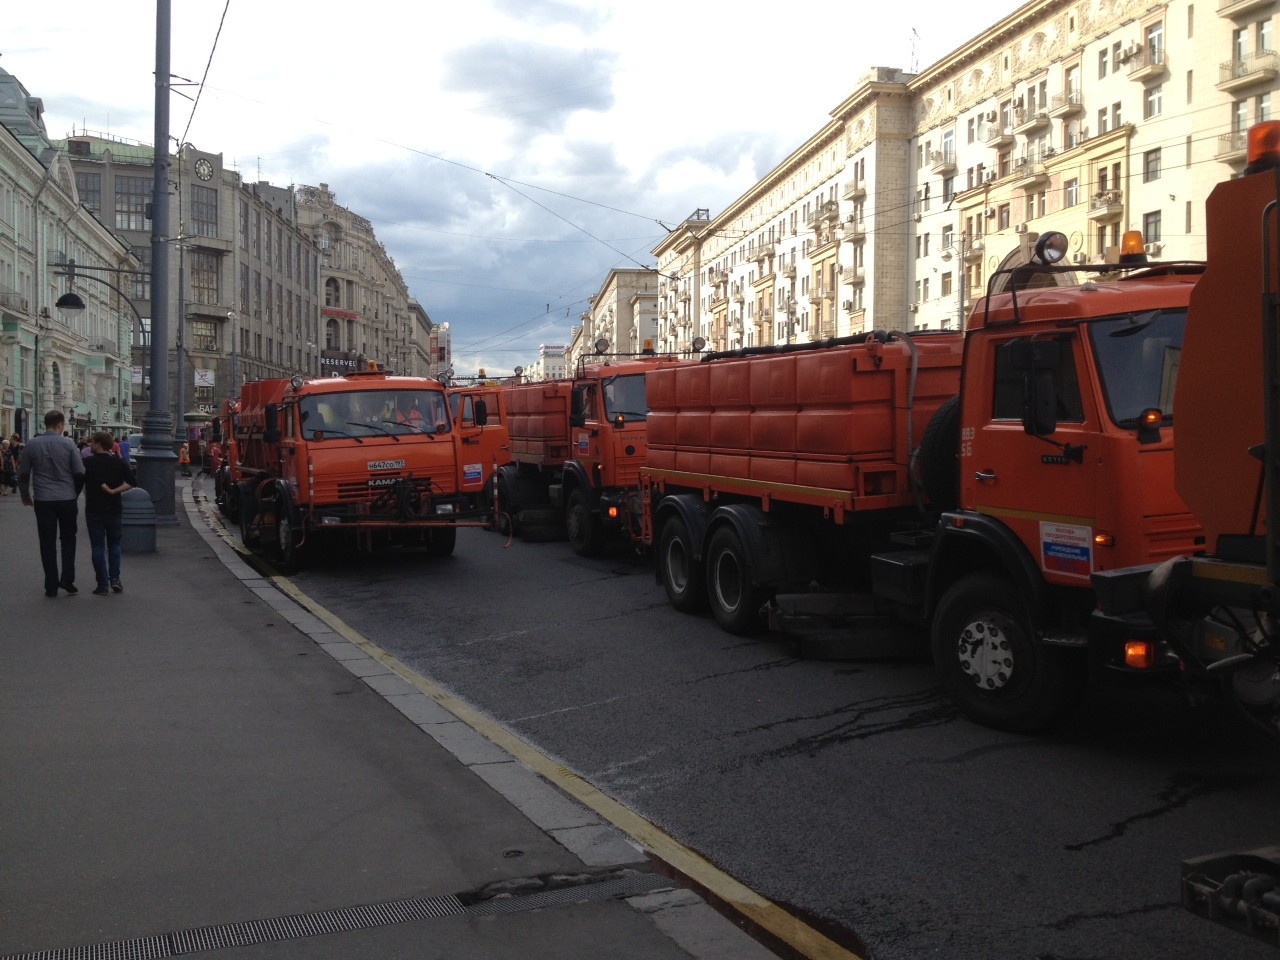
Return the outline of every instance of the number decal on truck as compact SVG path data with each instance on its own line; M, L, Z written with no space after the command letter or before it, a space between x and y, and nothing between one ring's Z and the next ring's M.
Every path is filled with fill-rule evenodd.
M373 461L367 463L367 469L371 471L378 470L403 469L406 465L406 460L385 460L383 461Z

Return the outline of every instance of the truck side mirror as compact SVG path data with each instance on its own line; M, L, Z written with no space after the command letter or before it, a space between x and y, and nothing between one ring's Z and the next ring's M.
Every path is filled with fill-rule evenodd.
M475 425L479 427L484 427L487 423L487 403L482 399L475 399L473 407L473 420Z
M278 443L281 438L279 423L279 412L278 407L274 404L267 404L265 408L265 420L263 436L263 441L267 443Z
M1036 437L1050 436L1056 429L1057 392L1054 373L1059 367L1061 345L1055 340L1016 340L1007 346L1012 367L1023 373L1024 391L1022 409L1022 420L1025 432Z

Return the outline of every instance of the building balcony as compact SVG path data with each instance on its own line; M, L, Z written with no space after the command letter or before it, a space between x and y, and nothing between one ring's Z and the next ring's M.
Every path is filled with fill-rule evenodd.
M848 200L856 200L865 198L866 194L866 185L864 180L859 179L848 182L844 187L841 194L842 198Z
M1033 156L1019 158L1015 160L1012 184L1013 189L1030 189L1047 182L1049 178L1045 165Z
M1273 6L1274 0L1220 0L1217 11L1219 16L1229 18L1237 18Z
M854 242L863 242L866 238L866 227L864 221L847 221L842 224L844 239Z
M1088 214L1089 218L1096 222L1107 222L1119 219L1123 214L1123 205L1121 192L1113 190L1094 194L1091 198Z
M845 266L841 275L841 282L850 286L863 286L866 281L866 275L864 266Z
M932 173L939 176L947 176L956 172L957 164L954 150L946 150L944 151L931 151L929 159Z
M1059 94L1052 98L1048 115L1053 119L1065 119L1083 112L1084 108L1082 95L1079 91Z
M1261 51L1240 59L1234 59L1222 63L1220 67L1220 80L1215 86L1220 92L1233 93L1261 84L1274 84L1280 73L1280 54L1274 51Z
M988 131L985 138L985 142L988 147L999 149L1011 145L1014 141L1014 134L1012 126L992 126Z
M820 227L824 224L832 221L838 216L839 210L838 204L833 201L828 201L818 205L816 209L806 221L806 225L816 229Z
M1141 82L1160 78L1168 74L1167 51L1162 47L1142 47L1129 57L1127 65L1127 75L1130 80Z
M1020 110L1015 112L1013 131L1016 135L1029 135L1050 125L1051 119L1047 111Z
M1247 136L1246 132L1242 131L1219 136L1215 158L1220 161L1230 163L1245 161L1247 154Z

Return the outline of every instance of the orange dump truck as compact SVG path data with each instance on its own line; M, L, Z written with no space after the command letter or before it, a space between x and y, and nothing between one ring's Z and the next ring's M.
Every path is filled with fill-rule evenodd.
M498 523L518 532L539 523L563 524L572 548L581 555L597 554L608 537L639 533L629 527L628 500L634 498L646 452L646 422L645 377L650 371L685 362L672 357L649 355L619 357L615 355L581 361L572 379L507 385L503 388L511 459L497 470Z
M1195 548L1202 533L1173 488L1172 394L1188 301L1201 267L1184 263L1079 283L1076 273L1053 264L1067 249L1062 234L1045 234L1032 261L997 273L964 332L878 335L845 342L739 351L648 374L649 450L640 503L644 538L656 551L656 574L673 605L688 612L708 605L722 628L743 633L762 623L801 634L847 627L882 653L906 623L927 627L934 659L947 690L971 719L1006 729L1035 730L1067 706L1091 664L1098 676L1175 672L1177 664L1143 618L1093 618L1092 572L1163 559Z
M435 556L451 555L459 525L485 525L488 515L479 471L469 487L464 481L461 467L467 460L465 441L488 421L483 400L473 407L473 427L461 428L452 421L444 386L434 379L395 376L375 371L320 379L271 379L244 384L234 431L239 479L228 493L245 543L266 545L288 569L296 564L303 550L319 539L343 538L364 551L391 545L424 546Z

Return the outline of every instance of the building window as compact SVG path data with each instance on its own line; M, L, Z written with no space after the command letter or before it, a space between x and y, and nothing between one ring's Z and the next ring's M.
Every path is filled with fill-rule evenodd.
M1143 214L1143 237L1146 242L1157 242L1161 240L1161 211L1154 211Z
M102 200L101 193L101 173L86 173L76 172L75 177L78 196L81 204L96 215L100 215L102 211L101 204Z
M194 303L207 305L218 304L219 281L219 255L206 251L195 251L191 257L192 270L191 277L191 299Z
M1109 113L1107 108L1103 108L1098 111L1097 118L1097 130L1098 134L1104 134L1108 132L1109 128Z
M325 282L325 306L337 308L341 307L341 290L339 282L336 278L329 277Z
M1068 179L1064 184L1064 193L1063 197L1064 207L1070 207L1076 205L1079 201L1079 183L1077 178Z
M189 345L191 349L213 352L218 351L217 332L217 326L213 321L197 320L192 320L188 322Z
M325 329L325 348L328 350L337 350L341 349L341 336L340 325L336 319L330 319L326 322Z
M140 177L116 176L115 181L115 229L141 231L147 229L148 220L146 210L152 191L152 182L150 178Z
M140 245L132 247L132 252L142 265L142 272L132 275L131 282L131 292L130 299L137 301L144 300L149 301L151 282L150 272L151 264L151 247Z
M1143 153L1143 182L1150 182L1160 178L1161 168L1161 148L1154 148Z
M1144 119L1151 119L1160 115L1162 111L1162 85L1157 85L1146 90L1144 98Z
M239 219L240 239L240 246L242 250L247 252L249 249L249 205L247 200L242 199L240 202L240 215Z
M192 231L196 236L209 237L218 237L218 197L216 189L193 184L191 188L192 220Z
M997 212L997 230L1005 230L1009 228L1011 224L1011 206L1008 202L999 206Z

